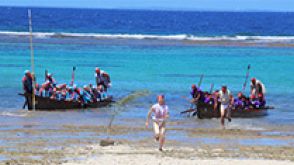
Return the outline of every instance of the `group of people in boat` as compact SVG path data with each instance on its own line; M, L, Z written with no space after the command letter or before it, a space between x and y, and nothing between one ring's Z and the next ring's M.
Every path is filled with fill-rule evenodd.
M190 95L191 93L192 101L191 107L193 110L196 106L198 102L202 102L202 103L211 105L215 105L215 103L221 102L221 98L219 96L226 92L229 93L229 99L233 102L229 102L233 109L241 109L246 110L252 108L261 108L265 106L266 105L265 94L265 87L263 83L255 78L252 78L251 81L250 91L250 95L251 96L247 97L241 92L238 93L237 97L234 98L231 94L226 85L222 86L221 90L217 90L211 93L201 91L194 83L191 87L191 90Z
M30 71L26 70L23 77L22 82L23 89L25 94L34 94L38 96L44 97L56 100L69 101L74 101L79 102L83 104L87 104L93 102L101 101L107 98L107 89L111 87L111 82L109 74L97 67L96 66L94 77L95 77L96 85L89 84L82 87L78 87L78 86L74 84L73 79L70 84L58 84L51 73L46 73L45 78L45 82L41 84L35 83L33 82L36 80L34 75L32 75ZM32 87L35 86L35 88Z
M221 119L221 123L223 127L224 125L224 118L227 117L229 122L231 121L231 117L230 114L232 109L246 110L263 108L266 104L265 95L265 87L263 83L255 78L251 79L250 91L250 95L251 96L247 97L241 92L240 91L235 99L232 94L225 84L223 85L220 90L216 90L216 91L211 93L207 92L202 92L197 86L193 84L191 88L191 92L190 93L192 97L191 103L191 109L196 109L198 104L201 102L203 104L210 105L214 107L215 111L219 105L220 107Z

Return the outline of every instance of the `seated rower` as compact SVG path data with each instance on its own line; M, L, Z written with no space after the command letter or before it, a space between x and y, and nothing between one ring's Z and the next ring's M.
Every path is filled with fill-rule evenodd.
M204 102L205 104L214 105L214 97L213 99L212 95L207 92L204 93L204 99L205 97Z
M73 87L69 87L67 91L68 91L66 97L66 101L79 101L79 95L75 92Z
M83 87L82 94L81 92L82 98L84 103L87 104L94 101L92 99L91 97L90 90L87 85L84 85Z
M92 84L89 84L89 92L93 101L96 102L97 100L95 92L96 93L97 93L96 90L95 86L94 88Z
M50 97L52 94L53 88L50 83L49 81L45 81L47 82L43 83L39 91L39 95L43 97Z
M55 87L52 92L52 94L50 98L51 99L52 99L56 100L57 98L58 93Z
M36 82L35 89L35 95L39 95L40 87L41 86L37 83Z
M97 96L97 101L101 101L107 98L107 94L105 90L104 92L104 87L101 85L100 84L97 88L97 94L96 98Z
M251 97L250 106L254 108L258 108L256 109L264 107L266 103L262 94L259 94L257 99L255 96L256 95L252 95Z
M58 97L57 100L66 100L67 94L67 89L66 88L62 88L58 93Z
M75 86L72 88L74 89L74 93L76 94L77 101L83 103L82 91L78 88Z
M260 107L264 107L266 105L266 101L263 94L259 94L258 96L259 104L260 102Z
M245 108L248 104L246 100L245 94L244 96L242 92L239 92L237 98L234 99L234 107L238 109L241 108L241 109Z

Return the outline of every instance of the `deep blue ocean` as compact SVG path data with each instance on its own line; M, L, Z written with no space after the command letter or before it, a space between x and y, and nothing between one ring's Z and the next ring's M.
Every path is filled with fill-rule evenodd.
M93 73L96 66L100 67L110 73L113 86L109 92L118 100L133 91L148 89L152 95L139 99L128 104L128 110L121 114L122 118L138 119L143 124L148 109L155 100L157 94L164 93L167 97L167 102L170 106L172 116L172 120L186 120L179 113L190 105L181 96L188 96L191 84L198 83L200 75L205 74L201 88L208 91L211 84L217 89L222 84L227 84L229 88L235 95L241 90L245 77L247 65L251 63L250 77L256 77L264 83L267 89L268 104L277 107L271 111L267 117L255 119L235 119L231 125L235 128L242 129L280 129L284 126L294 126L294 105L293 101L294 93L294 79L293 75L294 67L294 13L262 12L207 12L173 11L121 10L32 8L32 18L33 24L36 73L38 82L42 84L45 68L53 74L58 83L66 83L70 82L72 66L76 66L76 82L79 86L88 83L94 83ZM21 91L21 80L24 69L30 69L30 56L28 30L27 8L20 8L0 7L0 107L1 113L0 122L13 126L27 122L36 123L42 125L66 123L75 124L77 120L82 121L77 124L94 124L97 116L103 117L98 110L71 112L59 112L53 113L37 112L32 115L21 109L24 99L16 94ZM216 123L220 121L199 121L191 120L191 126L200 127L212 122ZM107 107L103 114L107 116Z
M39 32L60 32L83 33L106 33L115 34L119 33L126 34L157 34L161 35L182 34L201 36L234 36L238 35L253 36L294 36L294 13L264 12L215 12L169 11L156 11L134 10L114 10L92 9L64 9L32 8L34 27L34 31ZM18 8L0 7L0 31L28 31L27 8Z

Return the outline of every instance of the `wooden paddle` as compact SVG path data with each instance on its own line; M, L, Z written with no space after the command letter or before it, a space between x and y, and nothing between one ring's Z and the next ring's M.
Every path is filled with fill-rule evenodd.
M77 67L73 66L72 75L72 79L70 85L73 86L74 82L75 75L74 71L75 73L76 68Z
M251 67L250 64L249 64L247 68L247 71L244 84L243 83L242 93L246 92L245 91L248 80L249 76L249 72Z
M198 110L194 109L190 109L186 110L179 113L182 114L193 112L196 112Z
M210 90L210 94L212 94L214 86L214 84L212 82Z
M46 82L48 74L48 70L46 68L45 70L45 82Z

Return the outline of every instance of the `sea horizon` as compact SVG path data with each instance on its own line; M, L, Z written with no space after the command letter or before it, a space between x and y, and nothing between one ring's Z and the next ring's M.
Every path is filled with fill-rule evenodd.
M158 11L177 12L211 12L220 13L224 12L233 13L239 12L250 13L293 13L294 11L288 10L254 10L250 9L246 10L247 9L241 10L237 9L233 10L225 10L205 9L188 9L182 8L182 9L162 8L157 7L143 8L109 8L85 7L67 7L49 6L45 6L47 7L41 6L0 6L0 8L23 8L32 9L36 8L53 9L73 9L97 10L118 10L137 11Z

